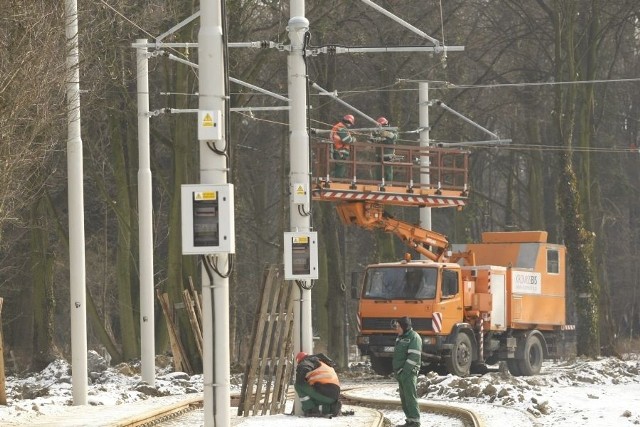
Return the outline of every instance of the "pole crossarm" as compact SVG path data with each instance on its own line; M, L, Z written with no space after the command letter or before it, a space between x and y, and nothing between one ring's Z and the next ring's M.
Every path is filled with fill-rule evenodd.
M483 127L477 123L456 111L439 100L434 100L434 104L442 108L460 118L466 122L472 125L481 130L489 135L495 140L500 140L500 137L496 134Z
M177 31L194 20L200 17L200 11L197 11L192 15L179 23L164 33L159 36L155 39L156 43L156 45L161 42L161 40Z
M467 146L478 145L506 145L511 143L513 139L497 139L493 140L473 141L458 142L450 143L435 143L434 145L438 147L447 148L463 147Z
M346 47L342 46L328 45L307 50L308 55L315 56L319 54L331 54L354 53L382 53L405 52L419 52L464 51L464 46L446 46L441 47L425 46L394 46L372 47Z
M312 83L312 87L317 90L323 95L328 95L341 104L360 115L369 121L377 125L376 120L339 98L336 93L329 92L322 88L316 83Z
M379 127L371 128L350 128L349 131L352 132L373 132L381 130L381 126L377 126ZM332 131L328 129L324 129L312 128L310 130L312 134L317 134L319 135L328 134ZM391 127L385 126L384 129L387 130L397 131L399 127Z
M168 48L198 48L198 42L136 42L131 44L133 48L147 48L151 49ZM288 50L288 46L278 43L266 40L261 41L245 42L232 42L227 45L230 48L275 48L278 50L283 51Z
M378 11L408 29L433 43L439 52L443 51L438 40L430 36L425 33L402 19L390 12L373 2L369 0L361 0L362 2Z

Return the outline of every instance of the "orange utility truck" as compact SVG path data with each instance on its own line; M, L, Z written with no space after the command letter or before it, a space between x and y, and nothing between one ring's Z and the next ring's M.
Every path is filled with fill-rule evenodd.
M543 231L483 232L481 243L449 246L445 236L395 219L385 214L381 205L367 202L343 203L337 207L343 222L369 229L381 229L393 233L427 259L375 264L367 266L359 299L357 344L361 353L370 357L373 370L382 376L392 373L391 362L396 335L391 321L402 316L410 316L414 328L423 338L423 363L427 369L445 368L448 372L460 376L467 376L474 367L480 370L504 360L513 375L527 376L539 373L543 360L559 356L574 328L565 322L565 246L547 242L547 233Z

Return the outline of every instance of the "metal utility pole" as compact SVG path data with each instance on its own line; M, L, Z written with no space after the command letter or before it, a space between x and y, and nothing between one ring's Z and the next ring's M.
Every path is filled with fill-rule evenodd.
M77 0L65 0L65 11L67 47L67 78L66 89L68 128L67 151L68 183L69 237L70 294L71 338L72 360L72 392L74 405L85 405L87 401L87 386L88 382L87 363L86 291L84 216L83 179L83 155L81 135L80 108L78 23Z
M419 139L421 148L428 148L430 144L429 104L429 95L428 93L429 87L427 82L419 82L419 125L421 129ZM430 184L430 156L421 156L420 161L420 167L421 171L420 176L421 184L426 185ZM432 229L431 212L431 207L420 208L420 227L431 230Z
M140 305L141 361L141 379L151 386L155 386L155 339L153 264L152 193L152 177L150 167L150 116L149 112L148 49L142 46L147 44L147 39L138 39L136 52L137 62L137 93L138 115L138 139L139 159L138 182L139 249Z
M310 203L308 187L309 179L309 136L307 130L307 105L306 101L307 81L305 61L303 55L304 37L309 28L309 22L305 17L305 9L304 0L290 0L290 18L288 25L289 37L291 44L287 61L288 67L288 78L290 137L290 188L296 183L305 183L307 189L304 209L299 210L293 199L294 191L290 191L290 231L310 231ZM300 304L294 304L294 318L298 320L294 325L294 346L295 352L303 351L309 353L313 353L313 344L311 314L311 299L310 280L299 280L302 286L298 286L297 298Z
M202 140L199 131L200 179L201 184L224 184L228 182L226 156L214 152L212 148L219 152L227 152L225 132L226 126L224 114L226 102L225 77L225 63L221 0L200 0L201 23L198 38L199 111L220 111L220 140ZM211 280L206 280L209 276L204 264L202 270L203 318L204 421L205 427L230 426L230 362L229 339L229 281L228 276L213 274ZM215 255L217 263L221 268L228 268L230 260L228 253L219 253Z

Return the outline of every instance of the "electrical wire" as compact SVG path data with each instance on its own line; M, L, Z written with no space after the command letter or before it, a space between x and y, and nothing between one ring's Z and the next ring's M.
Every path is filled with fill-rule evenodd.
M208 259L206 255L201 255L201 260L206 272L209 279L209 286L206 290L210 295L211 307L211 324L215 326L215 315L214 292L214 278L211 266ZM212 359L212 366L210 366L212 378L212 384L216 384L215 363L215 351L213 351L211 355ZM216 347L216 336L215 331L213 331L212 338L212 348L215 349ZM212 410L215 419L215 414L217 414L216 400L214 397L213 402ZM203 288L203 293L205 290Z
M314 286L314 282L313 280L309 280L309 284L307 286L306 281L302 280L295 280L295 283L302 289L311 291Z
M234 269L234 254L228 254L227 259L228 264L228 268L226 272L221 272L218 266L218 259L217 255L208 254L203 257L205 261L205 267L216 273L219 277L224 278L229 278L232 273Z
M109 4L104 0L100 0L100 2L110 9L115 13L135 27L150 37L155 39L156 36L153 35L142 27L127 17L122 13Z

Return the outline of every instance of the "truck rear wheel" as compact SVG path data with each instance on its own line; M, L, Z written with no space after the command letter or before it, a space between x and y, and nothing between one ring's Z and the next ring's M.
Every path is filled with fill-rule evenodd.
M373 371L378 375L387 376L391 374L393 370L392 367L392 359L388 357L382 357L370 356L371 366Z
M445 363L449 373L462 377L467 376L469 373L472 360L472 346L470 338L467 334L461 332L456 335L451 354L445 358Z
M544 356L542 344L538 335L530 335L526 340L523 354L523 358L518 360L518 365L522 376L527 376L535 375L540 372Z

